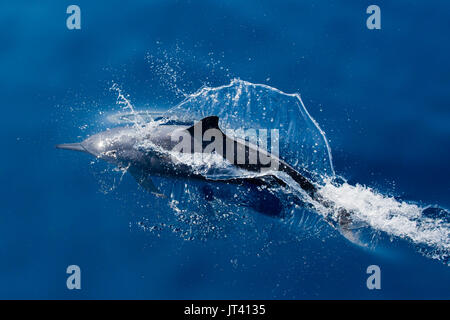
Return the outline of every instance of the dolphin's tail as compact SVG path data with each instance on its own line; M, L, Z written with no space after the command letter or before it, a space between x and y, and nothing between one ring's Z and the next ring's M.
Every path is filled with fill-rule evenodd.
M284 162L280 162L280 171L282 171L288 174L292 179L298 183L303 190L305 190L314 200L317 196L317 189L315 185L297 171Z
M338 229L343 236L352 242L360 245L362 244L359 238L358 231L363 225L356 223L353 219L353 212L341 207L336 207L332 201L326 199L321 195L319 194L318 189L314 184L301 174L285 163L281 163L280 168L283 171L293 178L301 187L304 190L310 195L312 199L318 202L325 207L337 211L337 220L334 220L329 217L325 219L326 222Z
M86 152L86 149L80 144L82 143L70 143L68 144L60 144L56 145L56 148L61 149L71 150L83 152Z

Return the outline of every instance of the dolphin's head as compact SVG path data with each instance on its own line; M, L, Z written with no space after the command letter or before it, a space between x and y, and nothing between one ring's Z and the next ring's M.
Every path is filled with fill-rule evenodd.
M64 149L85 152L103 160L114 163L120 162L123 160L132 160L137 155L134 147L136 140L136 136L134 131L127 127L122 128L118 128L105 131L91 136L79 143L58 144L55 148Z

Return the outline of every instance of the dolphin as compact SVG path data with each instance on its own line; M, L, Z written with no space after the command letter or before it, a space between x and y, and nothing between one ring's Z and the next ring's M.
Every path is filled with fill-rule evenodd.
M317 198L317 189L314 184L280 158L261 148L246 141L227 136L219 127L219 118L215 116L209 116L190 126L167 123L162 125L155 126L149 130L145 130L132 126L118 127L93 135L81 142L77 143L58 144L55 148L79 151L90 154L98 158L114 164L121 168L125 168L137 181L143 187L148 191L158 196L163 196L151 181L151 176L173 176L195 178L208 180L208 178L193 171L191 166L178 162L173 161L171 155L180 143L180 137L188 142L188 148L184 148L183 152L194 154L198 151L202 153L207 153L208 141L204 140L205 133L212 132L218 147L211 151L218 154L238 168L251 172L258 172L269 171L274 168L289 175L304 190L312 197ZM265 184L267 179L285 186L285 182L273 175L262 175L258 177L242 178L257 184ZM241 178L218 179L238 184ZM155 147L150 151L142 146L143 141Z
M357 243L352 230L352 221L350 213L342 208L335 208L333 203L323 198L319 193L315 184L276 155L247 141L228 136L219 127L219 118L215 116L209 116L191 125L181 124L170 120L149 127L131 126L118 127L95 134L78 143L57 144L55 148L84 152L113 164L130 173L145 190L159 197L165 197L152 182L152 176L180 177L232 184L243 185L248 189L255 187L266 186L270 187L277 184L283 187L289 186L285 180L274 174L274 170L285 174L298 184L307 195L325 207L337 209L337 221L325 216L326 222L339 229L344 236L351 241ZM180 160L175 156L183 153L190 155L201 154L217 154L237 168L252 173L262 173L246 176L234 176L214 179L196 172L191 165ZM249 204L262 213L276 216L281 210L280 200L270 192L260 192L256 199L263 203ZM211 199L211 189L206 186L203 191L207 200Z

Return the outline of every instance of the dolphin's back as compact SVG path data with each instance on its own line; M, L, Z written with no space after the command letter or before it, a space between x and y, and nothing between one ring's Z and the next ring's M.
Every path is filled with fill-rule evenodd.
M215 150L234 165L248 171L260 171L263 169L270 169L273 163L278 170L285 173L290 176L293 180L299 184L301 188L307 192L310 196L315 197L317 189L311 181L310 181L300 173L285 162L267 151L252 144L247 141L231 138L221 131L218 124L219 120L218 116L210 116L201 120L192 126L186 129L193 137L197 132L202 134L202 147L204 148L209 142L203 141L203 136L207 130L214 129L222 136L222 150ZM266 159L263 164L262 158ZM239 152L241 152L241 157L240 159Z

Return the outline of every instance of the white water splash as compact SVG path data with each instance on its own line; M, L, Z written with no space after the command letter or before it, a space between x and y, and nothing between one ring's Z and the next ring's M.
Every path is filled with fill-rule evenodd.
M425 245L431 249L426 254L438 259L446 260L450 254L450 224L442 219L436 217L432 218L428 217L423 214L426 207L422 207L416 204L398 200L393 197L384 195L369 187L359 185L353 186L345 182L339 186L329 182L319 189L319 192L324 198L333 202L337 208L344 208L352 214L352 219L365 223L373 229L384 232L390 236L402 238L419 245Z
M279 147L280 157L302 173L304 169L315 178L322 179L326 176L334 176L334 171L331 153L326 136L317 123L307 110L299 94L289 94L264 84L256 84L234 78L228 85L217 87L203 87L176 106L166 112L166 116L184 120L198 120L211 115L218 116L222 130L246 131L248 129L265 129L269 131L275 129L279 131Z

